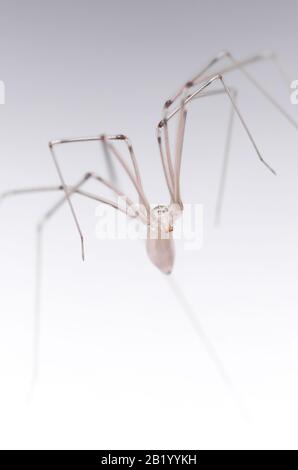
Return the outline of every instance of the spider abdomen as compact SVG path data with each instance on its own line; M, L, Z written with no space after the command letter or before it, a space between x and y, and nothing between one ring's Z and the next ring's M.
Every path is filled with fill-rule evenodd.
M169 234L168 238L156 238L156 239L148 237L146 243L146 247L148 255L152 263L161 271L165 274L170 274L173 268L175 256L175 250L174 241L171 234Z

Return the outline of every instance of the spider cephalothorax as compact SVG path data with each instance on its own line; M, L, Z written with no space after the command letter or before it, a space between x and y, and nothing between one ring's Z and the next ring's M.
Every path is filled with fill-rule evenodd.
M166 233L171 232L173 231L173 227L174 221L173 214L170 206L163 205L159 205L154 207L151 211L150 216L150 226L152 230L154 230L161 231Z

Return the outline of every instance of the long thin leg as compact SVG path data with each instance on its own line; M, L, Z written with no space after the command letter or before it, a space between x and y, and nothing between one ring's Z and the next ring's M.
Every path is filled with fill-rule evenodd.
M173 96L165 102L163 109L163 118L157 126L157 136L161 159L167 184L171 198L172 203L175 199L175 179L169 142L168 126L167 123L177 112L181 110L177 135L176 150L176 162L180 160L178 154L182 152L182 148L183 140L181 140L186 120L186 111L184 102L186 97L186 92L195 85L199 78L208 70L225 56L226 52L220 52L217 56L210 61L193 79L189 81ZM173 112L169 116L169 110L175 102L180 96L184 97L181 100L181 105ZM162 135L164 139L166 151L164 154ZM180 205L182 204L180 200Z
M88 194L89 198L91 193L84 193L78 189L90 179L94 179L100 182L104 185L110 189L118 196L125 199L128 206L129 204L135 213L137 209L134 209L134 204L125 194L114 187L114 185L95 173L89 172L84 175L84 177L74 186L68 186L67 189L71 195L76 192L84 195ZM8 197L28 194L46 192L50 192L63 191L64 187L61 185L57 186L49 186L35 187L15 189L6 191L0 194L0 202ZM122 211L125 210L118 205L114 202L108 199L94 195L93 199L99 200L98 201L109 205L113 207ZM61 200L63 203L66 197ZM144 214L140 214L140 218L141 216Z
M256 81L248 71L244 68L249 64L261 60L271 59L273 63L287 84L291 81L281 66L274 53L266 53L256 56L250 60L239 61L234 58L230 52L226 51L223 51L217 55L216 58L209 62L209 65L203 69L204 72L200 72L194 79L188 82L180 89L179 93L176 93L176 98L166 101L164 105L165 114L164 119L160 124L164 121L169 121L184 105L184 98L180 105L174 111L170 111L170 107L175 103L185 90L189 90L196 85L200 85L202 82L207 81L213 77L202 78L203 73L209 68L224 58L229 58L232 62L232 66L227 67L216 73L219 75L224 75L229 72L239 69L259 90L291 123L296 127L298 126L297 122L288 114L286 110L279 105L270 93L268 93L260 83Z
M181 288L173 276L168 276L166 279L171 287L176 298L182 307L188 318L192 324L198 334L204 345L211 360L214 364L221 378L224 382L229 388L233 388L232 383L217 353L210 340L204 331L202 326L199 321L197 317L194 313L189 303L183 293Z
M216 201L215 212L215 225L219 225L220 221L226 183L228 166L229 162L230 155L230 151L234 120L235 112L234 106L231 104L230 114L229 119L224 150L222 168L220 179L219 187ZM226 94L225 90L213 90L199 95L194 99ZM233 97L235 104L237 99L238 92L236 88L228 87Z
M96 173L88 172L79 181L76 185L72 186L68 186L69 196L75 193L80 194L98 201L109 205L123 212L129 216L128 211L120 206L116 203L112 201L101 196L98 196L85 191L84 192L80 189L88 180L92 179L101 183L105 186L112 190L117 196L125 200L127 204L132 210L135 215L140 217L143 222L147 220L143 218L143 214L139 214L134 207L134 203L125 194L114 187L114 185L97 174ZM50 218L63 203L67 200L66 196L63 196L46 214L44 217L46 219ZM64 189L62 186L60 188Z
M37 381L39 369L39 356L40 346L41 324L41 318L40 311L41 313L42 281L42 268L43 262L42 258L43 252L42 246L43 242L43 233L38 224L36 232L36 243L35 266L35 295L34 308L33 331L33 364L32 371L31 390L31 394L35 387Z
M36 278L35 297L34 320L34 348L33 371L32 385L34 386L38 373L40 334L40 317L41 299L42 277L42 250L43 232L45 224L63 204L67 200L65 195L48 211L40 222L37 227L37 239L36 262ZM104 198L81 190L80 188L90 179L95 179L111 189L120 197L125 199L127 204L130 206L135 216L139 216L142 217L142 215L137 213L133 206L134 206L133 202L111 184L96 174L92 173L88 173L73 187L68 187L68 192L69 196L75 193L80 194L84 196L109 205L129 215L127 211L114 202ZM9 194L21 194L25 191L13 191ZM63 190L62 185L57 189ZM36 190L32 188L31 192L35 192ZM30 190L26 190L28 193Z
M174 115L180 111L180 124L178 132L178 139L176 143L176 163L180 161L179 154L181 151L178 147L182 148L182 144L179 138L179 133L181 136L181 131L183 123L183 117L182 110L185 110L185 106L187 102L185 98L186 92L195 86L200 84L204 80L208 81L212 76L206 74L208 70L224 58L228 58L233 64L222 68L217 74L222 75L235 70L239 69L262 94L265 98L269 100L282 115L296 128L298 128L298 124L276 100L272 96L262 85L253 78L251 74L246 71L245 67L250 64L263 60L271 60L285 81L289 81L275 54L271 52L262 53L241 61L236 60L229 51L222 51L205 66L202 70L175 93L170 99L166 101L163 108L164 112L163 120L159 124L157 128L160 141L159 146L162 160L165 160L163 149L161 136L163 127L165 128L164 135L166 135L167 129L167 123ZM172 164L171 152L167 152L167 170L169 175L169 169ZM179 97L182 97L181 104L173 111L169 110ZM174 190L175 183L172 182L170 194L172 199ZM186 114L184 111L184 126L185 124ZM166 173L165 164L163 164L165 173ZM167 173L165 178L168 178Z
M232 104L254 148L260 160L272 173L276 174L272 168L263 158L257 146L247 125L234 100L221 75L217 75L213 76L209 81L200 86L200 88L190 95L185 99L185 104L189 103L192 100L200 93L217 80L220 81ZM180 192L180 179L181 157L181 153L179 156L180 160L175 162L175 166L178 171L175 175L175 202L178 204L181 199Z
M63 190L63 188L60 184L60 186L51 186L28 188L15 189L6 191L0 194L0 202L4 200L6 198L12 196L28 194L32 193L47 192L55 192L59 190Z
M183 104L179 113L179 122L178 126L176 142L175 163L174 167L175 169L174 192L174 200L173 202L178 204L182 209L183 205L181 199L180 190L180 186L179 188L176 175L180 175L181 169L182 154L186 122L187 112L186 108Z
M231 140L232 136L233 126L235 113L235 109L232 103L231 107L226 138L223 161L218 192L216 201L215 212L215 225L219 225L220 222L223 203L226 184L227 174L230 155ZM237 91L229 89L233 97L234 102L236 103L237 97Z
M158 145L159 145L162 164L172 202L174 201L174 191L175 179L174 172L171 155L169 139L168 123L182 108L182 104L173 111L171 113L167 118L162 120L157 127ZM218 95L225 92L222 90L211 90L213 91L206 92L196 96L195 99ZM185 125L186 119L186 109L184 106L184 115L181 116L180 125L180 133L182 132ZM162 131L164 131L164 137L166 153L166 158L165 158L162 139ZM182 152L182 147L183 146L179 147L179 152ZM182 140L179 144L179 146L183 144Z
M53 148L52 144L50 145L50 149L54 162L55 166L62 184L63 189L66 195L67 199L73 218L80 238L81 246L81 251L82 259L84 262L85 258L85 254L84 239L82 231L72 203L68 193L67 186L62 173L56 157Z
M271 60L281 75L281 69L276 56L273 52L266 52L260 53L243 60L237 61L234 59L229 51L221 51L202 69L192 79L188 81L174 94L164 103L163 110L164 118L167 119L171 107L186 91L206 81L209 81L216 73L223 76L238 69L243 69L247 66L263 60ZM216 71L211 74L207 74L208 70L225 58L231 59L232 64ZM285 78L284 72L282 77Z
M123 193L117 190L108 182L96 174L92 173L88 173L74 186L68 188L68 194L71 196L76 193L99 202L108 204L116 209L120 210L131 217L139 215L142 221L142 213L137 213L131 200L126 197ZM34 348L33 371L33 375L32 386L36 383L39 367L40 332L41 304L42 272L42 258L43 256L42 245L44 229L46 224L58 210L67 200L66 196L64 196L48 210L37 225L36 265L36 278L35 301L34 326ZM91 193L79 189L90 179L94 179L104 184L114 190L119 197L125 198L127 203L133 211L129 213L126 210L115 203ZM146 223L146 219L142 222Z
M90 179L93 179L101 183L105 186L112 190L117 196L126 200L127 205L131 207L136 216L137 214L143 221L143 222L147 221L142 213L139 214L134 206L136 205L122 192L118 190L114 185L96 173L88 172L84 176L75 186L67 186L67 190L69 194L78 193L83 195L87 195L98 201L109 205L126 213L128 212L116 203L108 199L82 191L78 189ZM61 185L59 186L51 186L35 187L16 189L6 191L0 194L0 201L3 201L5 198L13 196L28 194L43 192L50 192L63 191L64 187ZM55 206L60 206L67 198L65 195Z
M172 164L171 153L169 147L169 139L167 123L166 121L161 121L158 125L156 131L158 144L164 173L168 189L172 203L174 199L174 173ZM166 143L166 157L164 152L163 145L162 133L166 134L165 135L164 139Z
M231 141L233 126L235 111L233 104L232 103L231 107L226 140L225 145L223 162L221 174L220 179L219 188L216 202L215 217L215 224L218 225L220 221L221 212L223 203L224 194L226 182L227 174L230 152ZM226 93L226 90L214 90L197 95L194 99L208 97ZM237 94L237 90L234 88L230 88L230 91L233 97L234 102L236 103ZM186 111L184 108L184 114ZM173 117L173 113L170 118ZM183 143L182 139L180 142ZM184 123L185 125L185 118Z
M126 136L122 135L109 136L101 135L103 136L87 137L83 137L71 139L66 139L51 141L49 144L50 151L67 199L76 226L80 237L81 243L82 258L84 259L84 240L80 225L73 206L67 191L67 186L64 178L55 152L54 147L60 144L71 143L97 141L105 141L108 148L127 174L132 182L139 196L140 201L145 206L148 216L150 213L150 206L145 195L141 180L139 169L137 163L132 146L129 140ZM114 141L112 140L124 141L128 147L129 152L134 170L134 175L118 151L109 141Z
M104 140L101 142L105 158L107 168L109 176L110 181L112 182L114 186L117 186L118 184L118 180L117 173L114 166L109 149L105 140Z
M223 203L224 194L226 182L230 151L231 142L235 110L234 106L231 105L230 115L229 120L226 139L224 151L224 155L222 169L221 173L218 193L216 202L215 217L215 224L218 225L220 221L221 212ZM202 93L194 97L195 99L213 96L226 93L226 90L213 90L208 92ZM233 97L235 104L237 97L237 90L230 87L230 91ZM170 119L179 111L180 107L174 111L168 119ZM183 112L186 112L185 108Z
M167 281L173 292L177 300L200 339L210 359L214 365L219 376L225 385L229 390L244 418L248 419L248 412L243 402L242 396L239 393L235 387L228 373L224 364L221 360L217 351L209 337L206 333L198 317L189 302L180 286L174 278L171 276L166 278Z
M239 61L235 59L231 53L227 52L227 56L232 62L248 80L252 83L269 102L286 118L291 125L298 129L298 123L292 117L275 99L253 76L249 73ZM276 65L276 58L274 62Z
M146 223L142 213L137 212L132 201L120 191L115 188L112 184L104 179L100 176L94 173L87 173L74 187L67 187L67 191L70 196L75 193L83 196L111 206L119 210L132 217L139 217ZM38 374L39 364L40 334L41 289L42 287L42 253L43 232L45 224L63 204L67 199L65 195L46 213L37 226L36 245L36 275L35 294L34 317L33 352L32 391L36 382ZM90 178L98 181L112 190L120 197L125 199L127 204L133 210L129 212L124 208L120 206L116 203L107 199L80 189ZM64 191L63 186L45 186L47 187L26 188L6 191L0 195L0 200L13 196L43 192Z
M276 173L274 169L264 160L252 135L242 115L239 110L238 106L237 106L229 89L226 85L224 80L222 76L218 75L216 79L219 79L221 82L235 110L235 111L239 118L250 140L260 160L272 173L276 175Z

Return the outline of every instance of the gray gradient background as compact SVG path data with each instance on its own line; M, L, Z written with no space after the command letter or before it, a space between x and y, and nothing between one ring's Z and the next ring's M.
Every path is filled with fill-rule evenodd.
M87 238L87 259L84 266L80 260L79 243L67 206L53 219L46 230L40 375L33 397L29 400L31 370L34 281L34 225L42 213L57 199L53 194L12 199L1 206L0 283L0 448L297 448L298 336L298 163L296 131L236 72L226 79L240 90L239 104L264 155L279 173L275 178L258 161L240 125L236 123L222 226L216 230L213 225L214 207L229 109L225 96L191 105L183 165L183 200L204 204L204 245L201 251L186 251L178 246L174 275L188 299L205 332L216 349L233 384L234 392L225 385L201 340L178 303L166 279L149 262L141 243L125 241L98 242L95 237L95 203L75 200ZM189 1L12 1L0 1L0 77L7 85L6 105L0 107L0 190L23 186L57 184L57 176L46 145L49 139L103 133L125 133L132 138L144 178L145 188L152 202L168 202L154 132L164 100L221 49L230 49L239 59L263 49L273 49L280 55L293 80L298 78L297 55L297 1ZM98 160L98 147L88 146L60 150L70 182L87 170L107 171L103 161ZM290 105L290 89L285 87L269 62L249 68L298 120L298 106Z

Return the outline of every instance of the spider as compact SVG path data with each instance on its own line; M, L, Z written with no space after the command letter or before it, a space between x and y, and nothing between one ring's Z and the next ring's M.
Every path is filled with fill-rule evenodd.
M230 118L216 211L219 218L221 207L221 203L224 191L233 119L235 113L238 117L260 161L275 175L273 168L264 160L254 139L236 103L236 90L228 87L224 78L226 74L238 69L287 119L292 124L298 129L298 125L293 119L276 101L258 81L246 70L247 66L262 60L271 60L284 75L274 53L260 53L243 60L237 60L229 51L223 51L218 54L190 80L185 83L178 91L164 102L162 114L162 118L156 127L157 140L166 182L170 198L169 205L161 205L151 208L143 186L139 168L133 147L129 138L123 134L73 138L69 139L53 140L49 142L49 147L60 181L60 186L41 187L12 190L2 193L2 198L13 195L36 192L51 191L64 191L64 195L45 215L38 225L38 232L41 233L45 223L64 202L68 202L80 239L82 257L84 261L85 254L83 234L71 198L72 194L78 194L84 197L90 198L124 212L129 216L139 218L147 227L147 234L146 247L149 258L160 271L166 274L170 274L173 268L175 255L174 248L173 232L177 219L183 214L183 205L181 193L180 180L183 145L188 106L196 99L213 95L222 94L226 95L231 104L231 114ZM129 178L138 195L139 203L137 208L131 200L117 188L113 180L109 181L96 173L87 172L74 186L67 185L55 152L58 145L98 141L102 143L106 155L112 160L117 160ZM127 206L125 210L116 202L99 195L85 191L83 187L88 180L95 180L108 188L118 196L125 199ZM173 156L171 149L168 125L169 121L176 115L178 116L175 151ZM128 164L114 144L115 141L122 141L126 147L132 163ZM219 67L223 59L229 59L229 65ZM220 84L220 89L210 89L215 84ZM153 228L156 236L151 236ZM210 70L216 66L216 72Z

